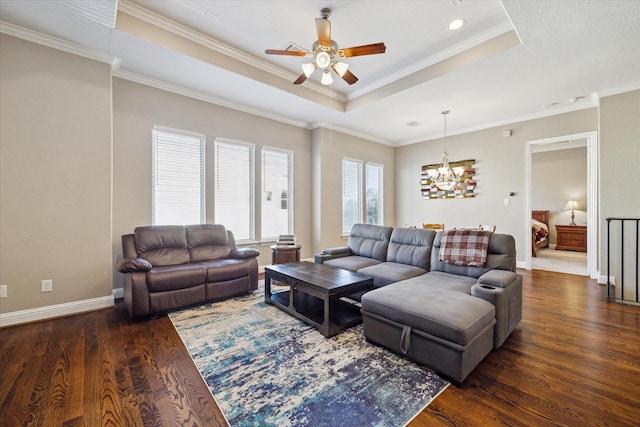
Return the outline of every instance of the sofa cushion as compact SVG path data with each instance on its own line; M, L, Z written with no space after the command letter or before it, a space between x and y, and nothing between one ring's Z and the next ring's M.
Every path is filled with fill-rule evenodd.
M492 233L489 239L487 258L484 267L468 266L459 266L446 263L438 259L441 245L441 241L443 232L439 231L434 240L431 255L430 272L439 271L459 275L477 278L488 271L494 269L516 271L516 259L515 240L512 235Z
M206 268L206 283L227 281L250 275L252 261L245 259L236 259L230 258L228 259L223 259L204 261L198 263Z
M348 246L351 250L352 254L364 257L372 258L379 261L386 261L387 251L390 238L393 229L392 227L369 224L353 224L348 241Z
M186 230L187 242L190 248L190 258L191 262L195 262L227 258L230 252L228 234L225 226L218 224L197 224L186 226Z
M205 283L207 271L204 266L197 264L184 264L178 265L154 267L147 272L147 286L151 292L157 292L170 291L187 288Z
M478 230L458 229L460 230L447 230L442 234L441 245L439 252L439 260L455 265L468 266L484 267L487 256L489 238L492 233L491 231Z
M137 227L134 231L136 246L138 257L145 259L151 263L154 267L185 264L190 262L189 252L187 248L187 242L185 228L184 226L163 225L161 226L153 226Z
M414 266L429 270L431 250L436 233L434 230L430 230L411 228L395 228L391 235L386 260L390 262L400 263Z
M395 282L425 274L427 270L416 266L393 262L382 262L382 263L359 269L357 273L373 278L375 287L385 286Z
M468 344L488 326L494 322L495 316L495 309L492 304L484 300L460 292L441 290L418 286L404 281L370 291L362 296L362 310L373 313L396 322L463 346Z
M405 280L410 283L416 285L429 287L438 290L447 290L461 292L470 295L472 286L477 283L477 278L435 271L431 271L426 274Z
M361 269L367 267L381 263L381 261L376 259L361 256L357 256L353 256L341 257L328 260L323 262L323 264L334 267L349 270L353 272L356 272Z

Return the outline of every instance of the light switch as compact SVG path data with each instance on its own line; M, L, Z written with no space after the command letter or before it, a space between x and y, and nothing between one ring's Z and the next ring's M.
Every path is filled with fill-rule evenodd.
M505 198L504 201L504 205L507 206L510 204L510 200L509 198Z

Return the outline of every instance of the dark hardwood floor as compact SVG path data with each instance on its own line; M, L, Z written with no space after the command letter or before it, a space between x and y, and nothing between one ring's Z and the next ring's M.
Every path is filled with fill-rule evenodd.
M586 277L541 271L519 271L524 277L523 321L500 349L494 351L474 370L461 387L451 386L411 422L410 426L524 425L528 426L549 425L639 425L640 418L640 308L607 302L603 297L604 288ZM47 426L216 426L227 424L166 315L141 322L129 322L121 302L114 308L58 319L0 329L0 426L42 425Z

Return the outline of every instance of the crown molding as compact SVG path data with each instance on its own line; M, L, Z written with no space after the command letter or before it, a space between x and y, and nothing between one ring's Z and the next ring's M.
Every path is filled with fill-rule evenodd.
M557 115L597 107L597 105L592 98L585 98L585 101L578 104L573 104L566 106L553 108L546 111L541 111L529 114L513 117L498 121L487 123L482 125L465 128L447 132L447 136L451 136L469 133L513 124ZM425 142L441 138L444 136L443 133L436 134L397 143L396 146L402 146Z
M12 36L41 45L93 60L111 65L112 69L120 61L115 57L111 55L73 43L28 29L11 24L0 20L0 33L6 34Z
M303 128L309 128L309 124L303 121L296 120L291 118L264 110L252 107L223 98L215 96L156 79L129 71L119 69L114 72L113 76L119 78L184 96L227 108L258 116L290 125Z
M192 29L146 9L125 0L120 0L118 10L129 15L201 45L209 49L262 71L291 82L298 78L299 75L275 65L265 60L260 59L250 54ZM347 96L341 92L334 91L334 90L311 80L309 80L305 83L305 87L320 94L334 99L343 103L347 101Z
M604 97L616 95L637 90L640 90L640 81L636 82L630 83L629 84L608 89L600 91L595 92L592 96L596 96L600 99Z
M349 94L348 100L351 100L401 79L410 75L418 71L422 70L461 53L508 32L515 29L510 21L506 21L474 36L428 57L409 66L388 75Z
M310 125L309 129L315 129L322 128L326 129L330 131L335 131L363 139L365 139L368 141L377 143L388 146L392 147L396 146L392 142L382 139L378 137L367 134L337 125L325 122L315 122Z

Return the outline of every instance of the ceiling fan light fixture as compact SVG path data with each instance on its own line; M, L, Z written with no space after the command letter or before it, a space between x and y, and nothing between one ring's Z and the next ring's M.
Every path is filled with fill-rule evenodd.
M332 67L342 78L348 69L348 64L343 62L337 61Z
M330 54L324 51L320 51L316 56L316 57L315 61L318 67L323 69L327 68L330 64L331 60Z
M333 80L328 70L325 70L322 77L321 82L324 85L329 85L333 83Z
M317 66L315 63L307 63L302 65L302 70L305 75L307 78L311 76L312 73L316 70Z
M449 25L448 29L452 31L458 30L463 27L466 23L466 20L462 19L454 19Z

